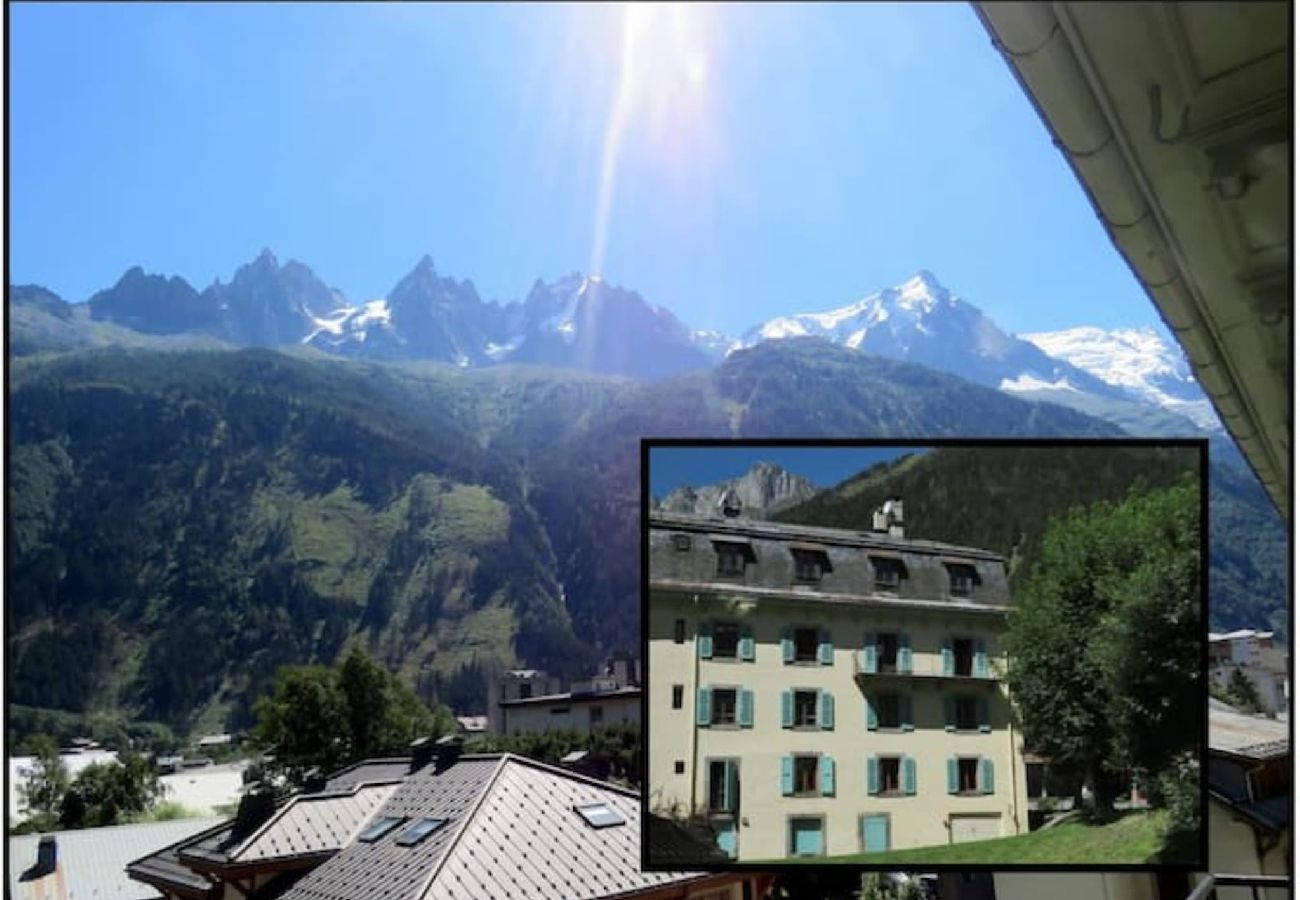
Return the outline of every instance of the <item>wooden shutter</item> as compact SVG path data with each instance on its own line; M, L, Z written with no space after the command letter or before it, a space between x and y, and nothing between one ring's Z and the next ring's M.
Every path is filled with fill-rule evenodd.
M788 626L782 629L781 636L782 659L784 663L793 663L795 656L792 629Z
M755 644L752 627L747 624L742 624L740 628L739 650L740 660L748 662L753 662L755 658Z
M711 718L711 691L707 688L699 688L697 696L697 726L706 727L710 724Z
M820 691L819 697L820 701L820 724L823 729L830 730L834 729L834 697L832 693L827 691Z
M723 776L724 781L723 790L723 809L734 812L736 808L737 782L737 767L734 760L726 760L723 764L724 771Z
M819 629L819 660L822 665L833 665L833 646L828 629Z
M878 716L875 702L874 695L868 694L865 699L866 726L868 730L876 730L878 727Z
M742 689L739 691L738 714L738 723L743 728L753 728L754 699L752 690Z
M783 796L791 796L794 792L794 762L793 758L789 756L781 757L781 788Z
M954 655L951 640L945 638L941 645L942 669L942 674L946 676L953 676L955 672L955 668Z
M710 659L712 656L712 641L713 627L711 623L702 623L699 628L697 639L698 656L702 659Z
M835 767L834 760L829 756L822 756L819 761L820 772L821 776L821 791L824 796L833 796L835 793Z
M877 671L877 659L876 636L874 633L869 633L864 637L863 652L863 672L867 674L875 674Z
M994 764L992 758L981 758L979 763L980 777L980 788L982 793L986 794L990 794L994 792Z
M900 633L898 637L897 666L900 673L909 674L912 672L912 651L910 645L910 636L905 633Z
M879 761L877 757L872 756L867 758L867 794L876 796L879 792Z
M905 756L902 760L903 776L903 792L907 795L911 796L916 794L916 762L914 758Z
M956 794L959 790L959 770L958 761L956 757L949 757L947 761L947 770L948 794Z
M791 690L786 690L782 692L781 701L781 722L782 728L793 728L793 694Z
M974 677L985 678L989 677L988 662L985 640L977 638L974 642L974 654L972 670Z

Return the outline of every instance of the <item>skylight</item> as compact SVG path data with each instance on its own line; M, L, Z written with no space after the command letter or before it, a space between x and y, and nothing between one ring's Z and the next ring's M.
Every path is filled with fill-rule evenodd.
M376 841L380 838L389 833L401 823L406 821L405 817L385 816L374 821L356 840L367 843Z
M419 843L446 824L450 820L442 818L424 818L413 825L398 838L396 842L398 846L409 847Z
M625 818L606 803L593 803L575 807L575 811L579 813L589 825L595 828L610 827L625 824Z

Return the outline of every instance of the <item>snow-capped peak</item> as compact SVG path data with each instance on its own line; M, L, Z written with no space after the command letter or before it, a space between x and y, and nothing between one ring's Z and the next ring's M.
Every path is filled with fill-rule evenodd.
M1109 330L1091 326L1082 326L1059 331L1022 334L1021 338L1034 344L1050 356L1061 359L1134 396L1183 415L1205 428L1219 429L1221 425L1210 403L1196 381L1182 352L1170 338L1150 327Z

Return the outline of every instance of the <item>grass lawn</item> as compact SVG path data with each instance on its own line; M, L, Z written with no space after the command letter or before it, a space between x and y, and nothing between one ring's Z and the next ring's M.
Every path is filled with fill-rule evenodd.
M1166 810L1130 812L1105 825L1087 825L1073 821L1027 834L983 841L841 856L781 860L780 863L823 863L976 864L1140 864L1153 860L1163 849L1162 833L1167 819Z

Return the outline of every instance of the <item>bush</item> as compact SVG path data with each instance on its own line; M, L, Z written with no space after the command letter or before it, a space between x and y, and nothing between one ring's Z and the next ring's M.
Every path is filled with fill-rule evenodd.
M1169 812L1169 820L1166 832L1166 838L1179 834L1195 834L1200 829L1200 772L1199 761L1193 753L1186 752L1176 756L1173 764L1161 773L1157 781L1159 792L1153 801L1166 807Z

